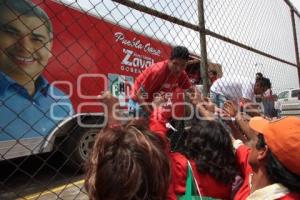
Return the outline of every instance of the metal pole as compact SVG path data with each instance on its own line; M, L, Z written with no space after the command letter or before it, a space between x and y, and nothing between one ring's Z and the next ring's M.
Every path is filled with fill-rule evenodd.
M209 83L208 76L208 71L207 69L208 65L207 56L206 37L205 25L204 10L204 0L198 0L198 15L199 25L200 31L199 29L200 35L200 41L201 51L200 68L201 78L203 82L203 95L206 96L207 96L208 92L208 87Z
M294 42L295 49L296 59L297 67L298 71L298 75L299 87L300 85L300 67L299 52L297 39L297 35L295 21L294 12L292 8L291 10L291 17L293 30Z

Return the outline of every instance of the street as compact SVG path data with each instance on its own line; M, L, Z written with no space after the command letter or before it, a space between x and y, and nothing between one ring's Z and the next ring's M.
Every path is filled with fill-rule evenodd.
M64 161L60 155L56 154L52 155L46 154L38 157L34 156L26 157L9 161L4 161L0 162L0 199L3 200L21 199L32 200L50 200L54 199L73 200L83 200L88 199L83 188L83 174L77 171L64 166Z

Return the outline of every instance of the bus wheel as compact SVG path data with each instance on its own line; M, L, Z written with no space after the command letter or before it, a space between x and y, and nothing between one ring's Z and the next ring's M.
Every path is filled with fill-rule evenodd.
M68 166L74 169L81 170L83 170L84 166L85 163L89 156L89 154L93 147L94 142L96 138L96 136L100 131L100 129L92 128L84 128L78 127L70 136L66 141L65 145L63 145L63 150L64 148L63 154L67 157L68 163L67 161Z

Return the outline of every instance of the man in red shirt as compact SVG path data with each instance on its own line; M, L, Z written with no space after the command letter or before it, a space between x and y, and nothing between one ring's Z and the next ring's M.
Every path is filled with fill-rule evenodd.
M192 85L185 71L189 57L189 53L187 47L177 46L173 48L169 59L152 65L142 72L136 79L134 85L132 89L131 94L129 101L129 113L134 116L143 117L148 116L153 112L152 104L153 100L158 99L158 98L162 100L164 109L171 109L171 105L178 99L176 91L174 94L175 89L181 88L184 90L191 89ZM169 118L171 112L162 112L167 115L162 118L166 119Z
M300 119L296 117L288 117L277 120L270 121L260 117L253 117L249 123L249 127L256 133L251 136L250 148L244 145L237 148L236 156L244 178L244 183L234 197L235 200L269 199L292 200L300 199L300 155Z

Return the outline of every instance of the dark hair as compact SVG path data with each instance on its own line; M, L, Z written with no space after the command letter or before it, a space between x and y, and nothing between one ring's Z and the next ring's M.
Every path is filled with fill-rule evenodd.
M213 74L215 77L217 75L217 71L213 70L208 71Z
M300 190L300 175L298 175L292 172L282 165L278 159L276 157L271 151L270 148L267 153L266 164L266 168L268 177L272 182L276 183L280 183L289 189L290 191L295 192L299 192ZM266 143L265 142L263 134L259 134L258 137L258 141L256 145L256 149L261 149L265 147Z
M256 75L256 77L261 78L263 77L263 74L261 72L257 72Z
M170 179L170 166L168 157L162 148L164 144L162 140L144 127L140 125L135 125L129 124L124 127L116 128L108 128L98 134L94 146L87 164L87 169L85 185L90 200L103 200L107 199L114 200L122 199L123 200L129 200L142 199L165 200L169 185Z
M232 143L229 133L220 123L215 121L202 120L193 121L191 129L188 131L185 142L185 147L183 153L190 159L194 160L196 164L197 168L199 172L208 174L212 176L217 180L225 184L228 184L233 182L238 171Z
M262 78L257 78L256 81L256 83L259 83L261 87L268 88L268 89L271 88L271 84L270 79L269 79L265 77L260 77Z
M28 16L34 16L44 20L45 21L45 25L48 30L50 37L53 31L52 24L48 16L45 11L35 4L29 0L0 0L0 11L4 14L5 14L4 10L7 9L8 9L17 13L16 14Z
M171 60L174 59L181 59L188 60L189 58L189 52L187 48L182 46L177 46L173 48L171 54L170 58Z
M272 87L271 82L269 78L264 78L266 79L265 82L266 80L266 84L265 84L268 89Z

